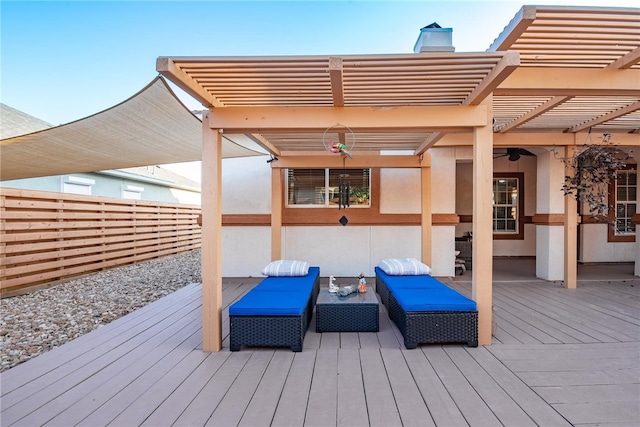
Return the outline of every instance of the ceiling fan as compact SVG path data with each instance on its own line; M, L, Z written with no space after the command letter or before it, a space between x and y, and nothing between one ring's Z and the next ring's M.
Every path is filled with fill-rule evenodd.
M494 159L502 157L508 157L508 161L515 161L519 160L521 156L535 156L535 154L525 149L521 148L507 148L506 153L502 153L495 156L494 155Z

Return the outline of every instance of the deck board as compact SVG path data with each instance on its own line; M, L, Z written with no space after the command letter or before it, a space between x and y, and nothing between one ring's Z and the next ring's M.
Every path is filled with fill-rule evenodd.
M283 427L291 427L304 425L310 390L316 358L316 351L305 351L295 354L292 365L281 392L279 401L273 419L272 426Z
M360 351L360 356L366 397L368 402L367 407L371 426L390 427L401 426L402 424L389 379L379 350L363 350Z
M386 371L394 396L402 424L405 426L433 426L435 425L419 389L412 376L402 352L399 348L386 348L381 350Z
M247 348L231 353L227 346L217 353L202 353L200 284L193 284L60 347L0 374L2 388L0 426L72 425L85 426L193 426L216 425L270 426L435 425L439 426L536 425L640 425L640 307L640 281L579 283L578 289L568 291L552 281L494 283L496 335L491 346L474 348L456 345L423 345L406 351L398 328L389 320L386 307L380 306L380 332L316 333L314 316L299 354L284 348ZM223 343L228 341L228 307L260 281L255 278L225 280L223 287ZM455 282L450 285L469 296L471 283Z
M321 348L317 351L309 395L305 420L305 425L312 426L332 426L336 425L337 413L337 405L338 385L337 376L338 354L338 349L334 347L327 349ZM339 338L339 333L332 333L332 336Z
M474 389L464 375L450 358L442 347L424 347L423 350L438 376L458 406L467 423L471 426L501 426L502 424L496 416L485 403L482 398Z
M294 357L294 353L286 350L278 350L274 354L251 399L238 425L241 426L253 427L268 426L272 423L281 393L273 391L282 390L286 381L292 365Z
M362 374L360 355L358 349L351 349L338 352L338 371L337 416L336 425L347 427L368 426L369 422L366 399Z

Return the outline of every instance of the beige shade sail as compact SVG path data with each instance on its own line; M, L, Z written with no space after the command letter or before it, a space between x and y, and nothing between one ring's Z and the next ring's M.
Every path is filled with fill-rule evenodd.
M162 77L157 77L135 95L120 104L91 116L73 122L32 133L0 140L0 180L7 180L153 165L184 162L201 160L202 130L202 121L184 106ZM253 156L262 154L234 143L231 136L223 139L223 158Z

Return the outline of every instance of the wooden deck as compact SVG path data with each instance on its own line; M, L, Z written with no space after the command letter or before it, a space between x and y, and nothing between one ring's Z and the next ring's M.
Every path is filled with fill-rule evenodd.
M640 280L580 282L577 290L568 290L555 283L534 280L526 282L502 282L494 284L495 334L493 346L474 348L456 345L425 345L413 350L404 349L400 335L381 304L379 333L316 333L312 323L300 354L286 349L244 349L230 353L227 340L221 353L202 353L200 285L192 285L0 375L2 426L205 426L467 426L625 426L640 425ZM255 284L257 279L226 279L222 290L225 308ZM449 284L469 296L471 283L457 280ZM224 310L223 336L228 336L228 316Z

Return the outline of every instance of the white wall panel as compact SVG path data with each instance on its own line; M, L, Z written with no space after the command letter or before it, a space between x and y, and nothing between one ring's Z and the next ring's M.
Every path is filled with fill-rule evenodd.
M236 158L224 159L222 169L222 206L223 214L271 214L271 168L267 162L268 156L256 156L258 157Z
M421 227L417 226L408 226L404 227L398 226L380 226L376 227L372 227L371 236L371 258L372 262L371 271L373 274L373 268L382 260L388 258L404 258L411 257L421 259Z
M631 262L635 261L635 242L607 242L607 224L585 224L581 226L582 232L582 255L579 261L586 262Z
M538 225L536 228L536 246L538 249L536 255L536 277L546 280L564 280L564 226L550 226Z
M283 259L296 259L308 261L312 265L320 267L321 276L330 276L328 275L355 277L362 273L371 274L372 270L370 256L371 247L370 234L370 226L290 226L284 228L284 236L285 248L283 252Z
M270 227L260 227L256 226L244 227L226 226L222 228L222 273L223 277L263 277L259 271L271 261L270 247L271 231Z
M432 243L433 250L432 253L432 266L434 276L443 277L450 277L455 275L455 227L449 226L437 226L433 228Z

